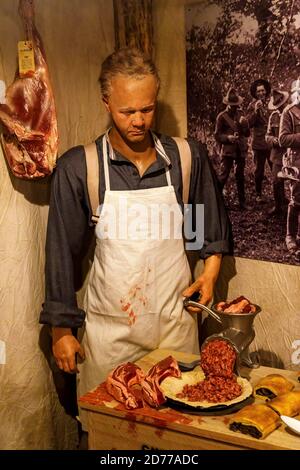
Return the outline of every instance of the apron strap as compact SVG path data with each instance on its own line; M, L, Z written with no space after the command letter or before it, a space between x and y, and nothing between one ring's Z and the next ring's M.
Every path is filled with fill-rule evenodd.
M177 145L179 152L181 164L182 176L182 180L183 190L182 195L183 203L186 204L188 203L189 195L190 182L191 170L191 150L189 145L186 139L176 137L172 137L175 141Z
M104 136L103 135L102 142L103 156L104 174L105 186L105 190L108 191L110 190L110 180L109 176L108 159L109 158L108 155L108 130Z
M166 168L165 171L167 181L168 185L168 186L172 186L171 178L169 168Z
M92 214L91 220L94 225L96 225L98 221L99 215L97 215L97 210L99 206L99 184L100 180L99 175L99 161L97 149L95 142L84 146L86 160L87 174L87 186L90 203Z

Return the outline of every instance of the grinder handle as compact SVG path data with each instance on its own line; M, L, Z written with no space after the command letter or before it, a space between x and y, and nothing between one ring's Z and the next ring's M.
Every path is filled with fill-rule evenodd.
M213 311L209 308L203 304L194 300L190 300L190 298L188 297L184 299L183 303L184 307L193 307L200 308L205 311L215 319L218 323L222 323L222 321L220 317Z

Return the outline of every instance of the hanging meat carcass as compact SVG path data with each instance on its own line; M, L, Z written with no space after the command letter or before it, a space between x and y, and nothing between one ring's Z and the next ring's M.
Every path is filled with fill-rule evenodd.
M15 81L6 89L5 104L0 104L0 121L3 125L4 130L1 139L5 156L13 174L17 177L25 179L41 178L51 174L56 162L58 142L57 123L54 99L41 38L35 27L34 18L33 0L19 0L19 12L24 23L26 34L26 39L32 41L34 52L35 71L30 76L20 77L17 71Z

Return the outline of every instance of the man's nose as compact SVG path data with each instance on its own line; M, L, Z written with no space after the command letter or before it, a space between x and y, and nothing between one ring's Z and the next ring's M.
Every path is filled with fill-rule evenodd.
M144 118L143 113L139 112L137 112L133 115L132 124L138 127L143 126L144 124Z

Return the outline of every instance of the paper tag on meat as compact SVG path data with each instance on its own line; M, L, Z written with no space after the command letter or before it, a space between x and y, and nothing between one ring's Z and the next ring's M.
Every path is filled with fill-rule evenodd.
M0 104L5 104L6 102L6 85L4 81L2 80L0 80Z
M6 364L6 346L4 341L0 340L0 365L2 364Z
M21 78L29 77L33 75L35 71L34 50L32 41L19 41L18 44L18 48L19 70L19 74Z

